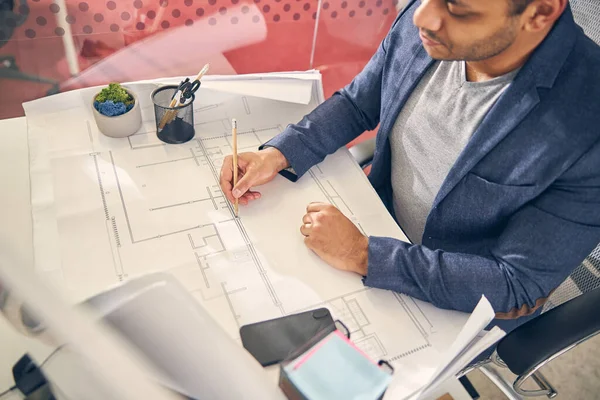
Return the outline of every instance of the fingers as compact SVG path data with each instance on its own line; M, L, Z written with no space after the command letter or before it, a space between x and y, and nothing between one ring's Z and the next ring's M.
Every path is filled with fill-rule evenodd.
M307 209L306 209L308 213L321 211L325 208L331 205L327 203L317 202L310 202L312 203L308 204Z
M239 203L243 205L247 205L251 201L259 199L261 197L261 193L253 191L249 191L242 195L243 196L239 198Z
M245 204L249 201L259 198L261 194L256 194L259 192L252 192L248 190L252 185L256 175L255 171L250 166L250 162L243 157L245 153L238 155L238 167L241 177L235 187L233 185L233 160L232 156L226 156L223 161L220 174L220 186L224 194L229 201L233 203L236 198L240 198L240 203ZM241 201L242 196L245 196L245 201ZM248 197L244 195L249 194Z
M300 228L300 231L303 236L308 237L310 236L310 233L312 229L312 224L308 223L305 223L307 224L303 224Z
M254 184L257 177L257 173L254 169L250 167L244 174L232 190L232 196L235 198L240 198L249 191L249 190Z
M303 224L300 229L301 233L305 236L309 236L313 228L313 225L317 216L313 213L308 213L303 216L302 220Z
M227 156L223 161L223 163L220 174L220 186L222 191L228 200L233 203L235 200L232 193L233 184L232 186L233 176L233 161L231 156Z

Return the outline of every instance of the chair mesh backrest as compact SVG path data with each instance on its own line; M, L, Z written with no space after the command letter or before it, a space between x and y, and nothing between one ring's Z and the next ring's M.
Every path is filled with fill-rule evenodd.
M570 276L557 288L544 306L542 312L545 312L569 300L594 289L600 287L600 244L586 259L581 265L576 268Z
M588 37L589 37L597 43L600 44L600 0L570 0L571 7L574 15L575 21L581 26Z
M600 244L586 259L580 266L575 269L568 279L557 288L543 308L543 312L547 311L571 299L600 286ZM600 0L570 0L571 5L575 20L583 29L587 36L600 45Z

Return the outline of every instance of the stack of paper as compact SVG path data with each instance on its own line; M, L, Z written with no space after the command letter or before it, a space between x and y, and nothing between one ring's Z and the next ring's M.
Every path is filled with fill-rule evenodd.
M414 399L427 399L440 384L455 376L472 362L475 358L488 349L504 337L506 333L496 326L489 331L484 330L495 317L495 312L486 297L482 296L480 301L450 348L444 353L436 370L431 375L426 385L409 398ZM404 378L396 373L385 398L406 398L406 388L404 384Z

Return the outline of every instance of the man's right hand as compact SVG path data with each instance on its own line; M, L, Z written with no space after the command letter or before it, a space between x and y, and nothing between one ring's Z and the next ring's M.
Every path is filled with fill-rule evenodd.
M225 157L221 170L220 177L220 185L223 192L229 201L233 203L237 197L240 204L246 205L251 201L260 198L260 193L249 189L255 186L261 185L270 181L282 170L288 167L289 163L283 154L276 148L271 147L257 152L248 152L238 154L238 183L234 188L233 183L233 160L232 156Z

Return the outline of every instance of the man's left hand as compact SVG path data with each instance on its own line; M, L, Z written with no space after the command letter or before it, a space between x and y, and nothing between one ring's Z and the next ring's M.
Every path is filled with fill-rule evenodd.
M368 238L362 234L354 224L335 207L326 203L310 203L307 208L307 212L304 216L300 230L305 237L305 245L326 262L337 269L354 272L364 276L367 274L368 258Z

